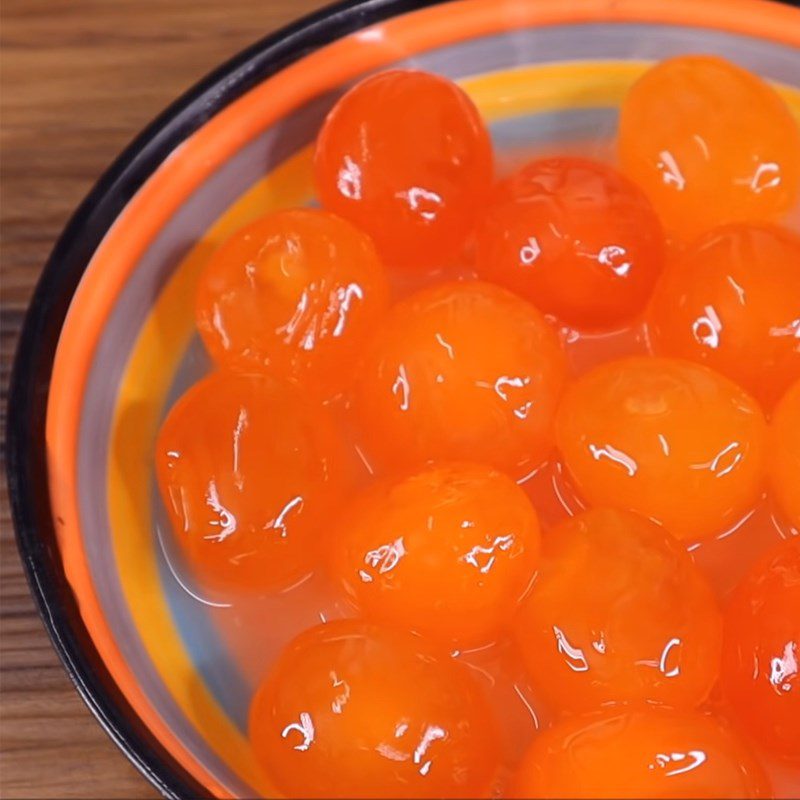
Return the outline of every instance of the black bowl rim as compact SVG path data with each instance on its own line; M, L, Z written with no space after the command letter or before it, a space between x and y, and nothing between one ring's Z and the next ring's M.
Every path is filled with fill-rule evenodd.
M396 15L439 4L449 0L345 0L304 17L256 42L202 79L165 110L132 141L96 183L70 219L47 260L25 316L10 379L6 433L6 474L17 545L29 585L48 633L68 675L93 715L137 769L167 798L211 797L209 791L185 770L146 727L116 685L91 639L64 571L50 507L45 440L46 405L55 352L69 304L91 257L115 219L142 185L173 150L212 117L257 84L310 53L353 32Z
M95 250L120 212L171 151L215 115L260 82L317 49L358 30L397 15L452 0L344 0L302 18L261 39L200 80L149 124L105 171L71 217L44 266L24 320L10 378L6 432L6 472L14 529L23 567L40 615L65 669L81 697L102 727L137 769L167 798L199 798L213 796L155 739L120 691L102 660L81 617L77 603L63 569L49 499L45 436L47 398L56 348L69 304ZM784 4L800 7L800 0L778 0Z

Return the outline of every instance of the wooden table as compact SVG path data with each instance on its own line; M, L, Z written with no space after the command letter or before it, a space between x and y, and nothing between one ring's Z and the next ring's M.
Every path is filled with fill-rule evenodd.
M2 270L2 415L5 411L10 362L26 305L47 255L72 210L123 146L172 99L225 59L277 27L323 4L320 0L2 0L2 86L0 108L2 123L2 173L0 266ZM81 702L62 669L31 601L16 551L3 480L0 546L0 796L7 798L151 798L158 796L110 741Z

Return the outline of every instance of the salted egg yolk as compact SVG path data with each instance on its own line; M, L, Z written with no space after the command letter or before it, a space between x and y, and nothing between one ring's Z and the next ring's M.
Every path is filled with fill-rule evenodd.
M276 377L298 381L306 392L326 399L346 387L352 376L351 365L387 308L389 295L386 274L369 237L344 220L326 212L310 209L293 209L266 215L233 234L212 256L199 282L196 306L197 325L207 350L218 365L244 371L262 371Z
M324 409L308 405L295 390L265 377L216 372L194 385L170 411L159 432L154 453L158 483L176 538L190 566L202 583L225 589L274 590L290 586L309 572L320 553L320 539L350 482L350 465L336 430Z
M728 222L771 220L790 208L797 198L800 185L800 129L782 98L761 78L718 56L692 55L666 59L643 74L632 86L622 104L619 127L618 152L623 171L647 193L668 231L685 241L710 228Z
M657 352L698 361L716 369L742 385L768 408L772 407L789 385L800 378L800 236L775 226L746 224L737 224L719 228L704 235L665 270L653 296L649 321L651 339Z
M665 247L660 222L643 192L609 165L587 159L562 157L532 161L502 182L478 234L477 265L478 275L517 292L542 310L579 329L602 329L620 326L642 311L663 265Z
M377 482L350 504L343 515L334 538L333 572L366 617L410 629L445 644L462 647L482 645L494 640L510 622L518 602L532 578L538 562L539 526L537 515L525 492L511 478L491 468L470 464L435 465L413 474Z
M392 70L366 78L338 100L323 124L316 143L314 170L317 192L324 207L349 220L372 236L385 262L412 270L426 269L448 263L460 249L492 184L493 158L489 135L477 109L462 89L447 78L415 70Z
M489 464L519 479L547 459L553 446L552 421L566 375L566 361L555 333L535 307L502 288L478 281L445 283L423 290L395 305L361 363L355 389L354 418L362 433L364 451L379 468L415 467L429 460L466 460Z
M787 390L774 412L770 423L769 482L771 494L778 508L778 515L790 524L796 531L800 533L800 379Z
M726 610L722 675L721 682L724 694L746 729L764 746L780 755L796 760L800 759L800 538L796 537L785 541L769 552L751 571L735 591Z
M757 504L761 496L766 462L766 420L757 402L736 384L715 371L689 361L654 357L632 357L604 363L579 378L566 392L556 420L556 435L561 456L582 497L592 506L610 506L636 511L663 524L676 537L693 541L726 532Z
M409 633L387 629L352 620L327 623L304 632L286 647L260 686L251 705L249 731L254 752L266 774L285 796L303 798L377 798L486 797L497 765L494 724L484 698L463 667Z
M532 681L555 711L587 711L615 702L648 701L689 708L699 705L707 696L718 675L723 624L713 593L682 544L657 524L632 512L598 508L582 513L556 526L546 534L539 573L515 620L515 634Z
M769 781L747 745L720 721L706 714L652 708L637 710L612 710L568 719L538 735L524 758L515 778L511 795L520 798L583 798L587 800L659 797L670 798L763 798L772 796Z

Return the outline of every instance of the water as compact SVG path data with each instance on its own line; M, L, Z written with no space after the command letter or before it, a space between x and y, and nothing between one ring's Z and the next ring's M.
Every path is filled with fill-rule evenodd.
M355 615L354 609L322 568L279 595L220 594L202 586L187 568L154 492L163 577L172 610L185 643L210 690L238 726L245 731L250 696L281 648L302 630L321 622ZM552 713L530 687L514 644L505 638L485 648L453 655L473 672L502 721L503 777L513 768L540 725L546 724ZM791 532L780 524L766 495L751 513L730 530L691 548L692 556L713 587L721 604L755 559ZM573 375L579 375L599 363L624 356L648 354L649 348L645 324L640 319L620 330L590 336L564 327L559 330ZM561 465L553 459L524 480L523 485L537 509L545 532L581 509L581 504ZM794 797L800 789L800 767L789 767L761 752L753 745L772 776L776 797ZM193 343L177 376L170 403L209 367L198 341ZM399 298L435 280L471 276L469 267L460 262L434 276L395 277L395 293ZM590 145L576 143L558 151L611 159L609 143L597 140ZM353 446L354 458L358 457L354 432L347 427L344 400L331 404ZM504 171L535 154L529 151L505 151L501 166ZM704 707L725 715L715 697ZM369 465L362 462L361 480L369 480Z

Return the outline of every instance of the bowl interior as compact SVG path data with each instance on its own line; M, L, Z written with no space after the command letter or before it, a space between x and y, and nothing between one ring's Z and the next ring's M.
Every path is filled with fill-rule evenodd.
M209 368L193 326L193 286L210 253L230 233L268 210L313 203L310 169L312 141L326 112L348 86L373 70L402 65L434 71L459 81L477 103L489 123L501 170L533 154L570 151L610 160L619 104L627 88L652 61L687 52L720 54L774 82L800 119L800 49L785 41L779 14L769 26L770 8L751 17L724 13L726 3L710 3L703 18L692 2L622 3L613 14L604 2L528 4L520 0L466 0L432 7L391 18L299 59L228 106L178 148L129 202L93 257L72 303L58 346L46 421L51 494L64 565L93 640L120 689L148 727L175 759L215 795L249 797L270 788L251 760L246 741L247 709L256 682L279 648L298 631L321 620L350 613L319 575L283 596L241 599L211 596L196 586L182 563L154 485L151 450L158 425L176 398ZM515 725L531 725L528 717L509 696L509 739ZM512 674L508 685L526 693L523 678Z

